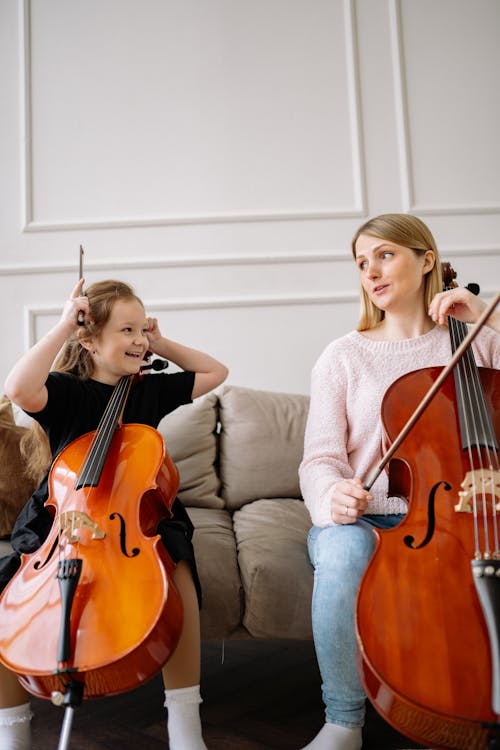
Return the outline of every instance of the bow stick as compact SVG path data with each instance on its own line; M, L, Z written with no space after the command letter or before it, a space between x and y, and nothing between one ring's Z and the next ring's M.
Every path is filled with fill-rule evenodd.
M500 300L500 291L485 309L475 325L469 332L455 352L451 360L442 371L436 380L415 410L374 471L364 486L364 490L370 490L375 481L427 407L436 394L447 377L465 353L465 352L475 338L486 321L494 310Z

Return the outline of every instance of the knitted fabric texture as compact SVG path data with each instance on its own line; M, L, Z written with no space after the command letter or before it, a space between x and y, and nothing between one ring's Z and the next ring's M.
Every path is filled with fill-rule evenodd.
M383 433L380 415L382 399L388 387L399 377L417 369L434 366L445 366L452 356L448 330L436 327L428 333L413 339L390 341L371 340L356 330L328 345L313 368L311 387L311 400L305 435L304 454L299 471L302 494L314 525L322 527L333 524L330 505L335 485L340 479L356 477L366 481L380 462ZM386 473L382 472L371 489L373 499L369 505L368 513L383 514L406 513L407 505L403 499L387 496L388 482ZM484 327L475 339L473 348L477 366L500 368L500 348L498 344L498 334Z

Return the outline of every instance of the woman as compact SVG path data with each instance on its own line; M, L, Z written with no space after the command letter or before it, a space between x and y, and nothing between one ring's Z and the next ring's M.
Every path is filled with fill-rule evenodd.
M104 281L91 285L83 295L83 278L75 287L58 323L20 359L8 375L4 392L37 421L49 436L53 456L78 437L96 428L118 381L123 377L138 374L150 351L177 364L183 370L172 375L162 374L135 379L132 383L123 414L123 423L140 423L156 427L165 414L218 386L227 376L227 368L209 355L174 342L162 336L156 320L147 316L141 301L127 284L117 281ZM207 750L202 737L199 713L200 695L200 672L199 583L191 540L193 528L181 502L176 498L172 507L173 517L160 520L158 532L176 566L172 578L181 596L183 607L183 627L176 649L163 670L170 750ZM43 542L52 527L52 519L44 504L49 492L46 478L23 510L15 525L11 539L15 552L0 562L0 582L2 589L20 565L20 552L34 552ZM30 708L27 695L14 674L0 664L0 747L5 750L27 750L31 749ZM82 313L84 326L77 324ZM53 371L52 364L62 347Z
M314 573L312 612L314 641L322 679L325 723L315 738L302 750L360 750L366 698L357 673L354 611L357 589L374 547L373 527L388 529L398 524L406 513L407 503L399 497L389 497L386 472L381 473L369 492L362 487L379 462L382 433L380 418L381 402L388 387L403 374L428 366L444 366L452 358L448 330L442 327L448 314L467 322L475 322L486 305L463 288L442 292L440 259L433 235L422 221L411 215L387 214L373 218L361 226L352 240L352 251L359 270L361 286L361 316L358 329L331 343L320 356L312 372L311 398L300 477L303 496L314 523L307 540ZM500 367L499 316L497 311L476 338L473 348L478 366Z

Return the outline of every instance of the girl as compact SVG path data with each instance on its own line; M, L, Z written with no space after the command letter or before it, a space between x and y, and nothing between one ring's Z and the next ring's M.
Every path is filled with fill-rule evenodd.
M314 524L307 540L314 573L312 616L315 647L321 674L326 721L317 736L302 750L360 750L362 743L365 697L357 672L354 609L358 586L375 545L372 527L387 529L399 524L408 506L399 497L388 497L387 475L383 471L368 493L361 483L370 476L380 460L382 429L380 419L381 403L386 390L399 377L418 368L446 365L452 356L448 330L440 327L450 314L466 322L475 322L486 305L462 287L442 293L441 269L435 241L427 226L413 215L386 214L369 220L356 232L351 245L361 280L361 317L358 329L329 344L318 360L312 374L310 410L306 429L304 456L299 470L302 492ZM495 313L478 335L473 346L478 366L500 367L499 313Z
M142 302L128 285L117 281L103 281L91 285L83 295L83 278L75 287L58 323L13 366L5 384L5 394L36 420L48 434L53 457L81 434L95 430L116 384L121 377L138 373L149 350L173 362L184 371L168 375L162 374L136 379L132 384L123 415L123 423L141 423L156 427L165 414L218 386L225 380L228 371L225 366L208 355L162 337L156 319L147 317ZM163 671L168 719L169 746L171 750L207 750L202 737L199 713L200 651L199 611L200 589L191 540L193 528L180 500L176 499L173 505L173 518L161 520L158 530L176 567L172 577L181 596L184 614L182 632L176 649ZM20 565L20 553L34 551L43 543L52 525L52 518L44 505L48 493L47 476L18 517L10 540L16 552L0 561L0 583L2 589ZM27 694L13 674L0 664L0 747L5 750L27 750L31 749L30 708ZM78 315L83 315L84 326L78 324ZM51 367L57 353L61 352L52 371Z

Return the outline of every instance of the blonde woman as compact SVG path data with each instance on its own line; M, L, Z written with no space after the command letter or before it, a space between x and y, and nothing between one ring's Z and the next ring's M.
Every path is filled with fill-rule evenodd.
M447 365L451 357L449 334L443 325L447 313L469 322L476 322L485 305L464 288L442 293L439 253L431 232L421 220L411 215L387 214L369 220L359 228L352 241L353 256L359 271L361 290L361 316L358 329L331 343L320 356L312 372L311 398L300 477L302 492L313 523L308 540L309 552L314 571L312 611L314 641L322 679L325 723L317 735L303 750L361 750L366 697L357 673L354 610L359 583L374 548L373 528L389 529L400 523L408 507L402 498L388 496L387 474L382 473L368 493L362 485L379 463L382 432L380 417L382 399L388 387L400 376L423 367ZM479 366L500 367L499 318L497 312L477 336L473 348Z

